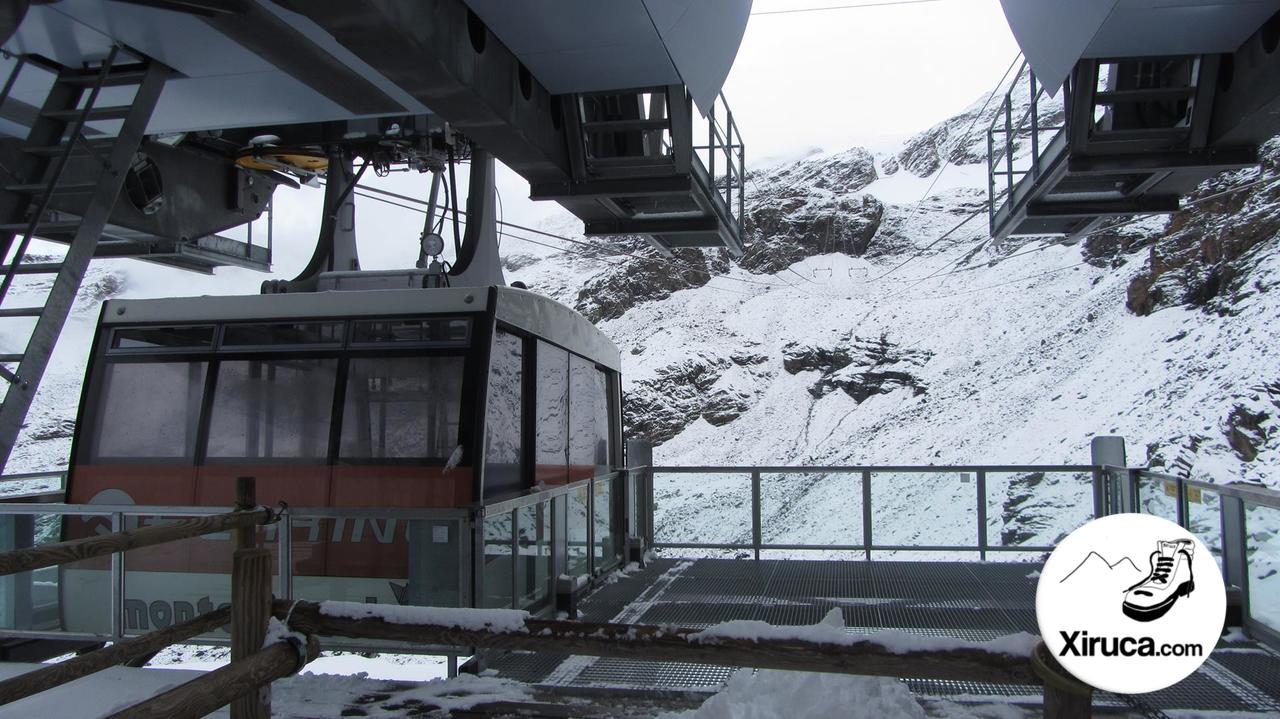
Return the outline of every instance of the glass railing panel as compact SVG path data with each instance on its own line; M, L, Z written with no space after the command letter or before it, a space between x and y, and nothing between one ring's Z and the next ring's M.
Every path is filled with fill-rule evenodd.
M1028 553L998 550L988 555L988 559L1023 560L1035 558L1035 553L1042 551L1029 548L1052 546L1065 535L1093 518L1094 508L1092 474L1088 472L992 472L986 474L986 517L988 546L994 548L1028 547Z
M233 531L179 540L129 551L124 556L124 633L138 635L165 628L229 604L231 600L231 584L230 577L234 547ZM189 516L124 516L125 530L166 525L177 521L194 518ZM229 641L229 635L223 630L218 630L205 637Z
M618 564L622 553L623 532L618 504L622 498L618 476L610 475L596 478L594 482L593 523L593 541L594 565L597 570L608 569Z
M101 557L0 577L0 628L44 632L71 632L104 635L111 635L111 559L110 555ZM0 514L0 552L42 545L74 538L109 533L111 529L111 516L44 514Z
M511 608L513 604L513 512L503 512L485 518L483 525L483 559L482 596L478 606L490 608Z
M1214 556L1221 568L1222 564L1221 500L1218 493L1198 486L1187 486L1186 491L1188 528L1191 533L1202 541Z
M538 504L521 507L516 511L517 529L516 581L518 594L517 601L519 608L534 610L546 605L550 600L552 588L551 565L552 561L551 540L552 535L551 520L551 502L547 501Z
M1245 509L1246 556L1248 579L1249 610L1251 618L1275 631L1280 631L1280 509L1252 504L1246 501L1244 505Z
M341 601L398 605L459 607L472 605L468 589L473 569L470 560L472 537L465 521L457 517L388 517L375 507L337 517L313 516L295 511L289 517L293 598L311 601ZM405 643L375 640L326 637L325 647L344 647L405 649ZM286 523L282 522L262 529L260 546L271 550L275 563L279 534ZM510 595L511 578L508 560L505 587ZM504 545L511 546L509 533Z
M590 488L584 484L565 494L566 511L565 548L566 564L566 574L575 577L588 574L590 567L589 525L590 513Z
M750 473L681 473L656 471L654 475L654 538L657 545L665 543L700 544L731 544L749 548L752 542L752 506ZM683 556L725 556L725 552L687 549L676 549L667 553Z
M923 551L874 550L871 559L936 560L973 559L977 550L977 484L973 473L925 471L921 472L874 472L871 476L871 498L872 539L875 546L931 547L952 546L958 549L931 549Z
M803 473L765 474L761 476L761 532L763 544L788 545L811 545L816 548L839 546L863 546L862 472L849 473ZM819 560L822 556L807 552L802 557ZM790 550L779 550L783 556Z
M1143 473L1138 473L1137 481L1138 505L1139 511L1143 513L1161 517L1177 523L1177 480L1150 475Z

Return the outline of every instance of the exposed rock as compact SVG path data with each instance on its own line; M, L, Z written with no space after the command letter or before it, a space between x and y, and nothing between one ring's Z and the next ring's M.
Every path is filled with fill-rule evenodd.
M644 241L636 237L610 243L611 249L604 252L627 252L630 256L625 263L613 267L587 282L577 293L575 308L593 323L620 317L626 312L641 303L664 299L676 291L705 285L715 274L722 273L728 269L727 261L720 252L691 249L676 250L672 259L666 260ZM647 261L638 260L635 256L651 258Z
M1127 290L1127 308L1137 315L1147 315L1160 308L1178 305L1199 307L1222 314L1231 314L1236 302L1261 289L1250 286L1245 280L1257 249L1266 244L1275 244L1280 233L1280 214L1273 209L1280 200L1279 183L1269 182L1226 194L1216 195L1263 178L1280 178L1280 139L1274 138L1262 148L1262 174L1250 171L1224 173L1204 183L1188 200L1217 196L1190 207L1171 218L1164 232L1153 239L1145 271L1134 277Z
M625 404L625 423L632 436L648 439L655 447L677 435L695 419L702 415L707 406L710 390L731 363L722 358L699 355L662 368L657 371L654 378L631 383Z
M63 418L49 420L29 430L27 436L30 441L43 441L72 438L76 425L74 419Z
M543 259L533 255L524 253L507 253L502 258L502 262L503 268L507 271L514 272L537 263Z
M902 167L895 156L889 155L884 158L881 163L881 170L885 176L891 176L897 173Z
M1229 444L1243 462L1253 462L1257 457L1260 449L1267 441L1267 433L1264 423L1271 417L1265 412L1252 412L1247 408L1237 404L1231 411L1227 419L1225 433Z
M730 389L724 388L713 392L708 398L701 415L706 421L715 426L722 426L735 420L754 405L754 396L736 388Z
M829 347L791 343L783 348L783 366L790 375L808 371L818 371L821 376L809 389L809 394L818 399L838 389L860 403L877 394L885 394L903 388L909 388L916 396L927 393L925 385L907 370L923 365L932 356L928 351L905 349L883 337L871 339L848 336L835 345Z
M998 95L983 107L983 100L960 113L909 139L897 156L900 164L917 177L927 177L938 171L945 162L955 165L987 163L987 130L1001 108L1002 96ZM1057 98L1040 97L1037 115L1041 127L1061 126L1064 117L1060 93ZM1015 92L1011 116L1015 122L1027 115L1029 104L1027 92ZM1030 152L1028 137L1020 137L1012 143L1014 157ZM1007 152L1002 136L998 135L992 154L994 163L1002 160ZM1027 74L1016 78L1017 88L1027 88Z
M1123 257L1153 243L1151 232L1129 225L1111 229L1105 229L1091 234L1084 239L1082 246L1082 254L1085 262L1093 266L1102 268L1119 266Z
M738 264L754 273L776 273L810 256L838 252L858 256L867 253L884 215L884 205L870 194L834 200L815 197L807 201L787 200L757 202L747 213L745 228L747 251Z
M831 156L808 158L793 164L774 169L755 179L783 187L797 188L806 186L841 194L856 193L877 180L874 156L864 148L855 147Z

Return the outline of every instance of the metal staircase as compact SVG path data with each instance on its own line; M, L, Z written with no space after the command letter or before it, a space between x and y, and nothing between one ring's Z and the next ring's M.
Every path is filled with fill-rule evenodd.
M80 286L142 140L169 70L156 62L120 61L127 53L116 45L98 68L59 71L14 165L0 169L5 184L0 195L0 273L0 323L35 322L21 348L0 346L0 386L5 387L0 409L0 467L7 462ZM70 242L60 261L33 261L27 257L32 239L57 233ZM41 302L24 305L15 302L14 284L17 277L52 276L51 286ZM61 182L72 156L88 153L99 167L96 182ZM74 193L89 196L83 213L76 217L63 213L50 220L50 204L55 197ZM101 91L105 88L134 88L132 100L126 104L98 106ZM122 120L115 137L87 136L87 122ZM0 92L0 105L7 99L25 63L21 58ZM25 335L22 329L2 334L7 338Z

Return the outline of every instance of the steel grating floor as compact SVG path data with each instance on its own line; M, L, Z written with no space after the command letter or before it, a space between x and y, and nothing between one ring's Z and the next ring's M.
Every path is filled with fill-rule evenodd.
M1016 632L1038 633L1033 606L1039 565L1020 563L699 559L687 560L661 559L650 562L642 571L617 576L584 600L579 612L584 621L674 625L697 628L737 619L760 620L779 625L817 624L831 609L840 609L849 632L864 633L887 629L981 641ZM1125 698L1099 691L1093 704L1098 712L1139 716L1179 716L1207 712L1244 716L1275 716L1280 713L1280 653L1249 642L1220 646L1201 670L1168 690ZM735 670L723 667L616 659L515 653L492 659L489 667L506 677L548 688L657 689L708 694L719 689ZM907 686L924 702L940 700L1015 703L1033 707L1040 701L1040 687L931 680L903 679Z

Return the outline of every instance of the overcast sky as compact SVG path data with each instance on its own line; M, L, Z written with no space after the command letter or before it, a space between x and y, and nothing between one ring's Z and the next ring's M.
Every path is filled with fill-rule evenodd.
M832 152L859 145L888 150L907 137L963 109L994 86L1018 52L997 0L939 0L925 3L753 16L724 91L747 141L748 153L758 161L794 156L813 146ZM878 2L886 0L754 0L753 13Z
M724 91L746 141L748 164L773 164L809 153L815 148L834 153L857 145L890 152L906 138L950 116L989 93L1018 52L997 0L940 0L915 4L752 16ZM362 264L367 270L412 266L422 222L421 214L366 199L358 199L357 224ZM303 187L299 190L279 189L276 194L275 277L293 277L310 256L318 230L322 190ZM552 224L561 230L580 232L582 226L555 204L528 201L528 184L505 168L498 181L504 219L530 225ZM263 274L227 268L211 279L178 274L186 293L255 292ZM425 199L430 176L407 172L374 179L369 172L363 183ZM886 0L755 0L753 13L881 2ZM165 293L174 280L172 272L136 272L139 294ZM540 252L539 247L504 239L503 252Z

